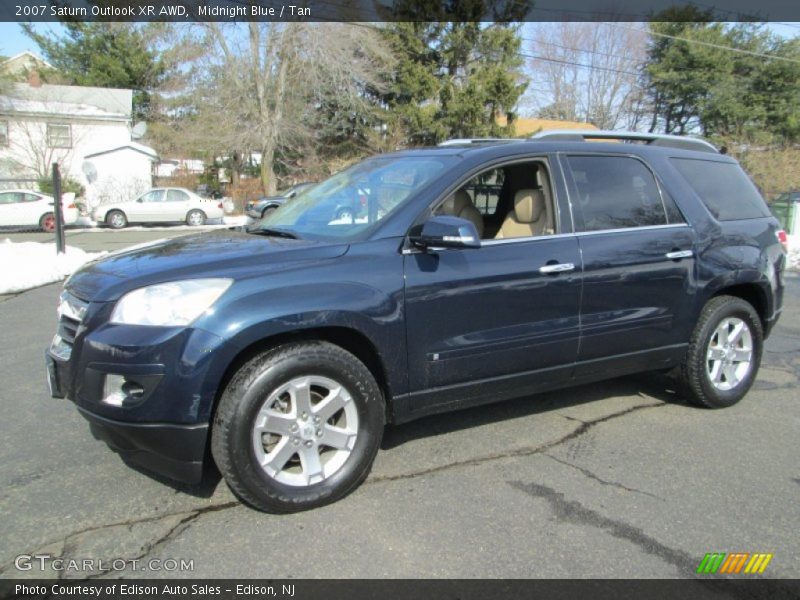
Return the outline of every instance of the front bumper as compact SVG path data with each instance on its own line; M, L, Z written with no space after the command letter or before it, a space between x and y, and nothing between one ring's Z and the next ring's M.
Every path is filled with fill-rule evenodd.
M115 325L108 322L110 303L89 304L83 322L65 328L62 321L58 332L70 338L70 350L65 352L55 343L45 354L47 378L52 397L69 398L88 421L95 437L104 441L127 461L172 479L192 483L200 481L206 452L210 418L216 391L234 348L218 337L202 329L129 326Z
M144 468L174 480L194 484L199 483L202 478L205 451L208 433L208 424L183 425L156 423L143 424L122 422L105 418L78 407L79 412L90 424L90 430L95 438L104 442L127 462Z

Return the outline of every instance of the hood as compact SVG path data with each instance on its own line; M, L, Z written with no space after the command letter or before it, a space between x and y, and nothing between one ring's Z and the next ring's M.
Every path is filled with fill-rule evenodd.
M315 262L341 256L348 250L348 244L289 239L250 234L232 229L207 232L161 241L114 253L85 265L68 279L65 287L77 297L90 301L111 301L136 288L168 281L207 277L225 277L240 279L295 267L300 263Z

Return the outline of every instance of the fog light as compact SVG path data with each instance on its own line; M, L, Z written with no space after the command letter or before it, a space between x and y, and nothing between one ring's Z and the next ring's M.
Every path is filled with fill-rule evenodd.
M130 381L124 376L113 374L106 374L105 381L103 402L110 405L121 407L127 404L140 400L144 394L144 389L142 385L134 381Z

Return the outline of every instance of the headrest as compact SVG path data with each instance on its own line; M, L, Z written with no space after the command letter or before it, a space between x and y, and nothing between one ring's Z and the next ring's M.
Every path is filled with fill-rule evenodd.
M459 216L464 209L469 206L473 206L473 204L469 194L462 189L460 189L447 198L443 204L441 214L453 216Z
M545 202L543 193L541 189L523 189L516 192L514 200L514 210L517 220L522 223L532 223L538 221L545 210Z

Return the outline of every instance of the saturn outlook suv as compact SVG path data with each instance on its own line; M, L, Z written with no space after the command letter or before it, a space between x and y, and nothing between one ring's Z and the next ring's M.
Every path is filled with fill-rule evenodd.
M275 512L308 509L342 498L366 478L386 426L445 411L533 395L539 392L650 370L671 372L686 399L704 408L723 408L739 402L756 379L765 340L781 314L786 236L737 162L700 139L615 132L551 132L524 140L452 140L439 146L376 156L337 173L246 230L233 228L191 235L113 254L86 265L66 281L58 310L58 331L45 355L52 396L69 398L91 425L93 433L134 464L183 482L199 482L205 465L213 462L240 499L258 509ZM339 220L329 211L330 198L359 198L366 197L363 215Z

